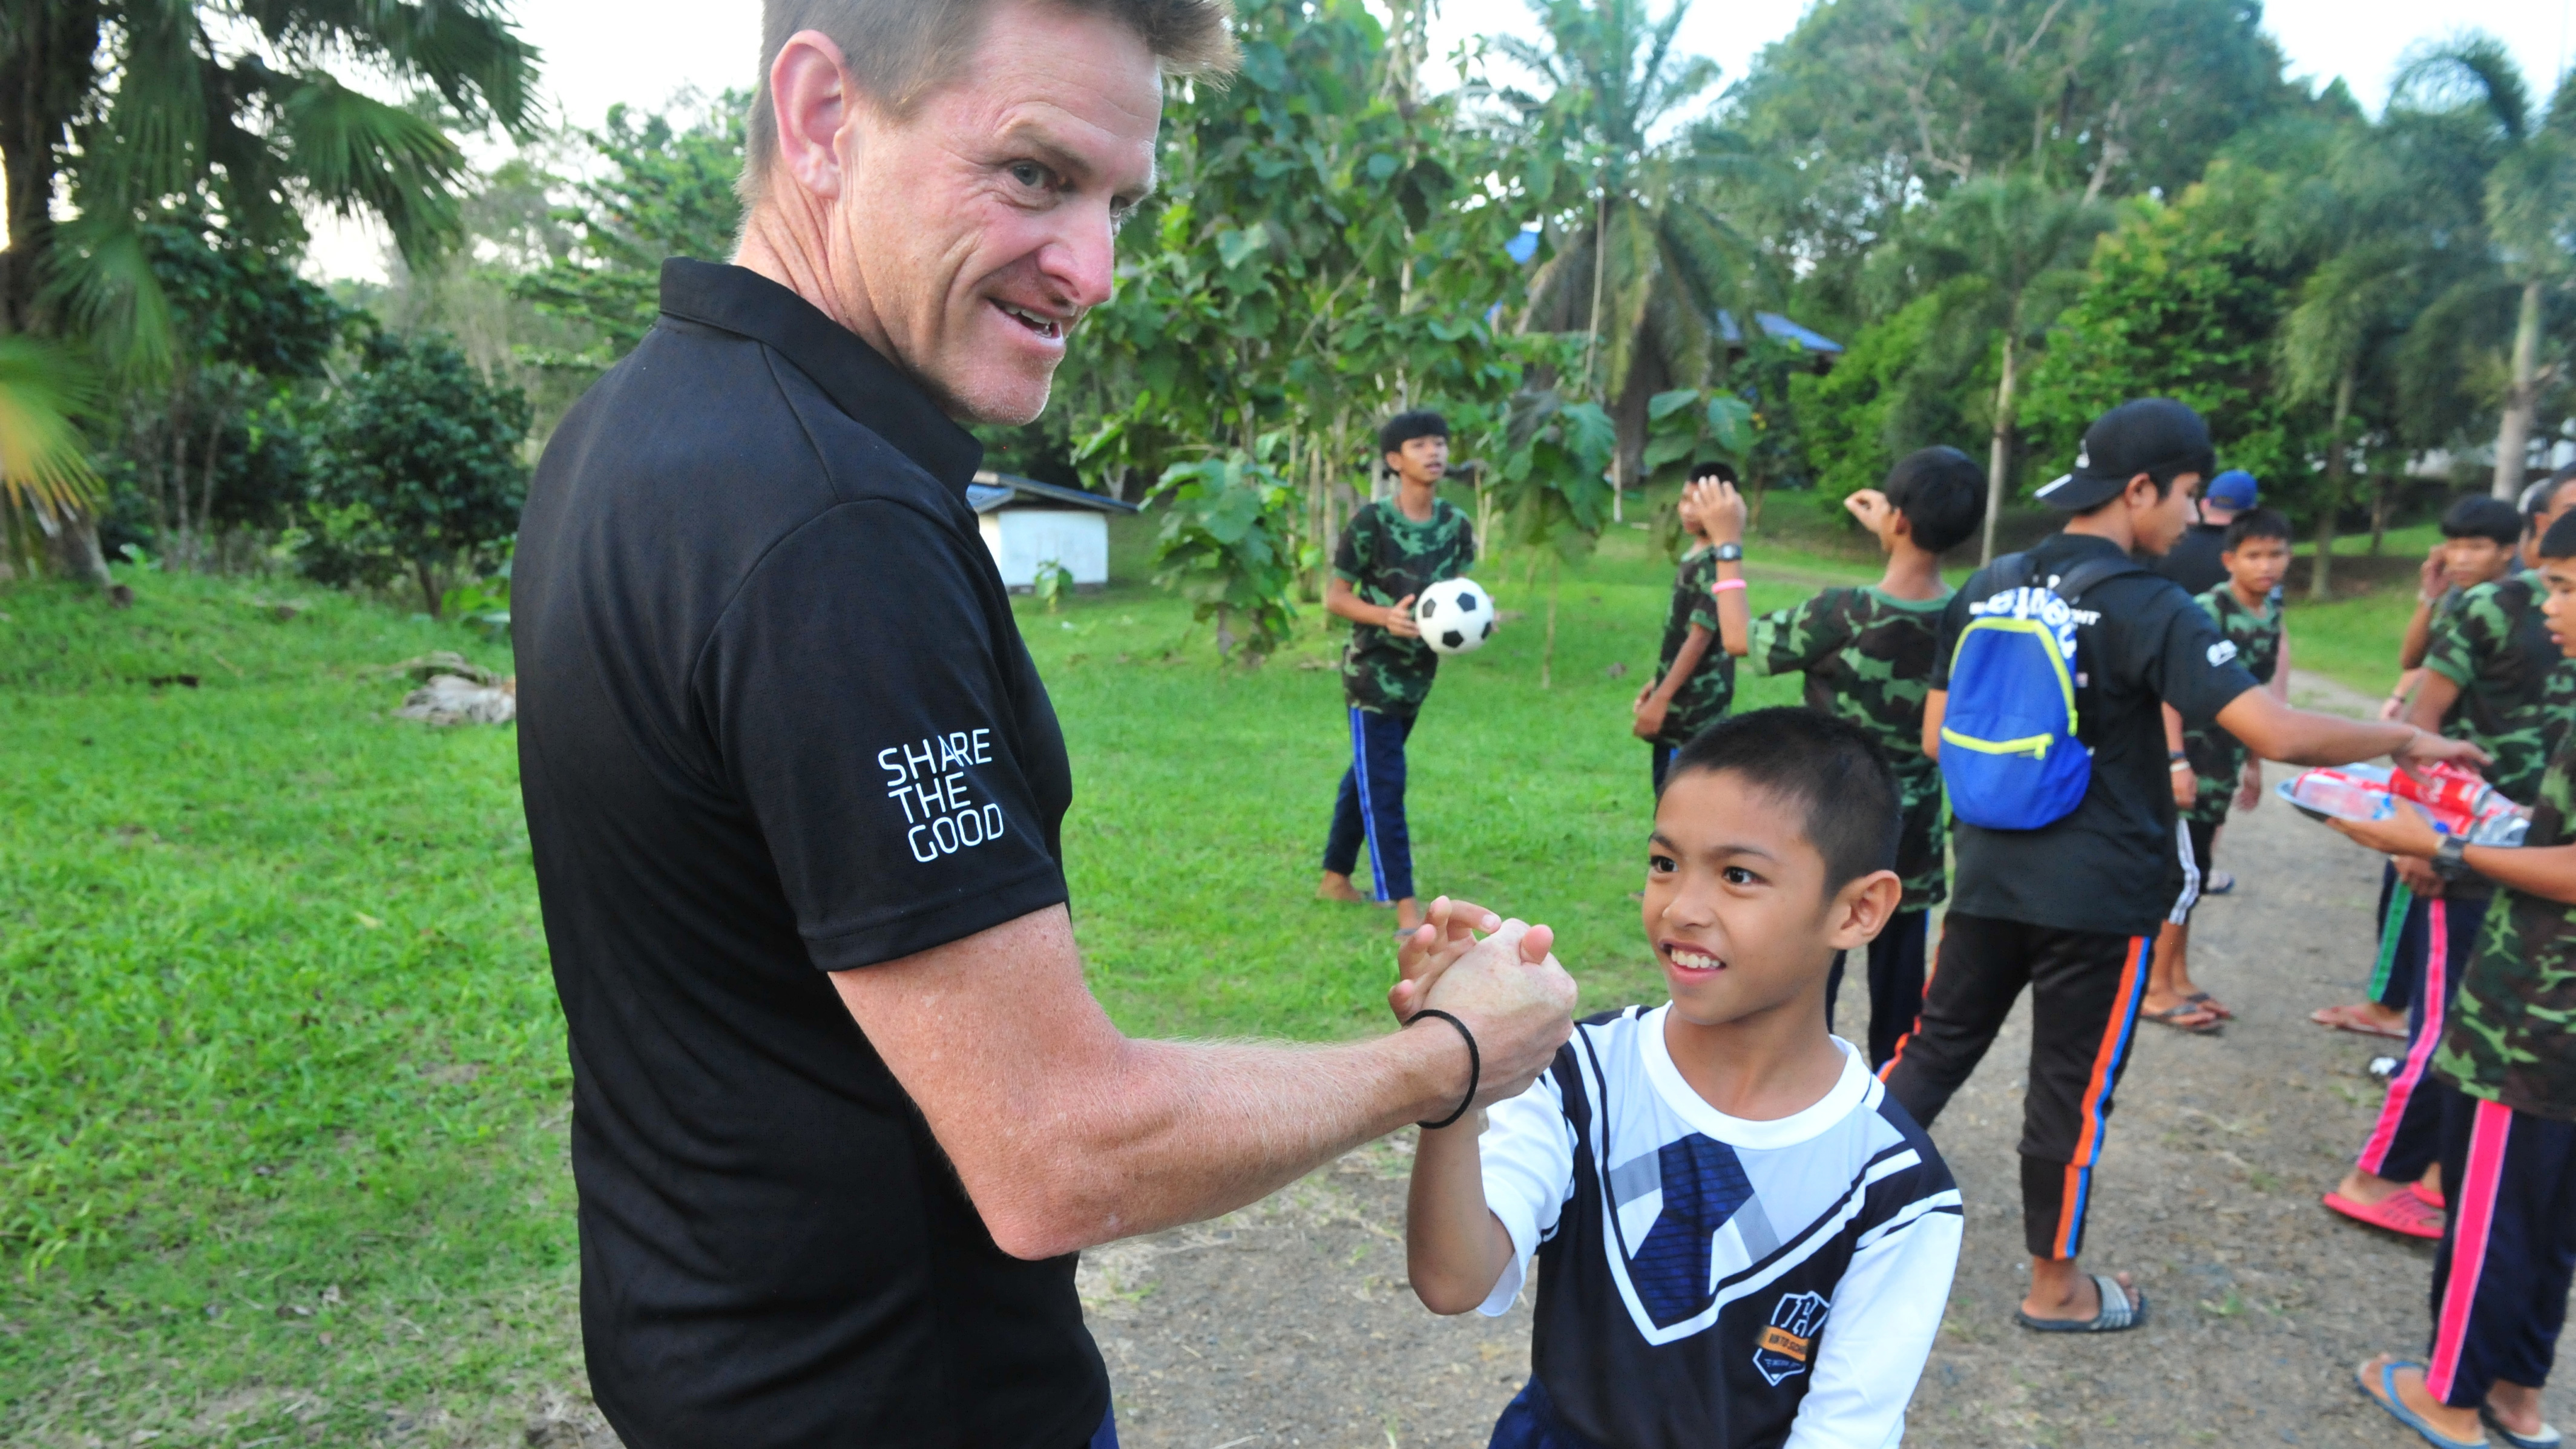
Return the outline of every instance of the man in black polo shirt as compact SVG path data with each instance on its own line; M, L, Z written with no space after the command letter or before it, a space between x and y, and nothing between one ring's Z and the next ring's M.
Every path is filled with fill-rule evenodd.
M596 1399L628 1446L1074 1446L1114 1440L1106 1378L1072 1286L1078 1248L1229 1210L1406 1121L1444 1116L1525 1088L1569 1034L1573 984L1546 954L1547 933L1437 902L1423 942L1495 929L1441 975L1417 966L1406 997L1448 1015L1373 1041L1317 1049L1127 1041L1083 987L1057 833L1074 791L1062 736L964 494L981 452L958 420L1023 423L1040 413L1069 329L1109 294L1113 224L1150 185L1163 70L1220 67L1232 51L1218 0L990 0L930 7L903 0L771 0L746 178L750 207L737 266L668 262L658 327L565 418L530 490L515 572L523 795L571 1058L586 1357Z
M2123 1276L2085 1275L2078 1270L2086 1210L2115 1089L2127 1064L2155 936L2182 883L2162 707L2172 705L2192 728L2214 721L2263 758L2325 766L2390 754L2406 765L2483 755L2405 724L2369 724L2289 709L2235 662L2235 648L2182 588L2140 566L2102 578L2073 599L2079 737L2093 755L2088 789L2073 812L2037 830L1996 830L1955 822L1952 898L1920 1021L1883 1074L1890 1092L1927 1129L1977 1065L2024 988L2033 994L2033 1033L2019 1155L2032 1288L2016 1320L2037 1331L2111 1332L2143 1323L2145 1306ZM2180 536L2213 451L2203 421L2183 404L2153 398L2116 407L2087 429L2075 471L2038 490L2041 498L2072 516L2062 532L1971 577L1944 617L1924 727L1924 749L1938 758L1956 641L1977 610L2009 607L2004 595L2034 581L2050 585L2089 561L2160 554Z

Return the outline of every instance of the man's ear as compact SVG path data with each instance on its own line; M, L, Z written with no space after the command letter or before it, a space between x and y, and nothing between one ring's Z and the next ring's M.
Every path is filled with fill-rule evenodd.
M771 67L769 88L779 145L775 163L805 191L817 197L839 198L844 182L840 135L859 101L841 49L820 31L806 30L788 38Z
M1837 952L1862 949L1875 939L1891 920L1902 900L1902 882L1893 870L1880 870L1854 879L1838 891L1828 911L1829 943Z

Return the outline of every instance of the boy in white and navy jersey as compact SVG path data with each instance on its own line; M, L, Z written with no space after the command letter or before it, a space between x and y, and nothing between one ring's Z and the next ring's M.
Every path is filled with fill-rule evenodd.
M1584 1023L1528 1092L1420 1138L1408 1217L1409 1274L1434 1312L1503 1314L1539 1261L1532 1378L1495 1426L1495 1449L1807 1449L1892 1445L1945 1309L1963 1228L1959 1193L1933 1144L1871 1074L1861 1053L1825 1030L1824 991L1835 953L1865 948L1900 904L1898 792L1890 769L1856 727L1810 709L1767 709L1719 722L1677 752L1659 797L1645 894L1644 927L1672 991L1669 1005L1611 1013Z

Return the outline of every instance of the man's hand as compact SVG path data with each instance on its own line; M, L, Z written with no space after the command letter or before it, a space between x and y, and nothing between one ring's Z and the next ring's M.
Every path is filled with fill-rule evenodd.
M1719 479L1710 479L1687 485L1696 491L1697 509L1704 533L1711 544L1741 543L1749 511L1747 503L1734 485Z
M2169 772L2172 797L2177 809L2187 809L2197 802L2197 776L2188 768L2173 768ZM2176 761L2175 765L2182 765L2188 762Z
M1399 1024L1408 1022L1422 1008L1423 997L1438 977L1476 945L1479 932L1492 933L1503 925L1502 917L1474 903L1454 900L1444 895L1435 899L1426 911L1424 923L1400 941L1397 954L1399 979L1388 995L1389 1006Z
M1551 954L1552 929L1507 919L1492 935L1477 943L1430 982L1422 997L1425 1007L1447 1011L1464 1022L1478 1043L1482 1073L1472 1106L1480 1108L1521 1094L1548 1066L1571 1034L1577 986Z
M2415 775L2431 765L2447 762L2477 768L2490 763L2491 758L2485 750L2468 741L2454 740L2420 729L2405 747L2389 754L2393 764Z
M1856 491L1843 500L1843 507L1873 534L1880 534L1888 517L1893 511L1893 505L1883 491L1873 488L1865 488Z
M2443 896L2446 882L2433 869L2428 858L2403 855L2392 855L2389 862L2398 878L2418 897L2428 899Z
M1390 633L1403 638L1419 638L1421 630L1412 610L1416 596L1408 594L1394 604L1387 607L1379 624Z
M2410 865L2430 873L2424 863L2440 847L2443 837L2411 802L2399 801L2400 808L2385 819L2364 821L2331 818L2326 822L2333 829L2373 851L2393 857L2402 877ZM2413 888L2415 880L2409 879L2408 884ZM2432 877L2438 887L2438 877Z
M1651 694L1639 701L1635 709L1632 732L1639 738L1651 741L1662 733L1669 710L1669 701L1655 698Z
M2234 803L2234 809L2249 812L2258 808L2263 800L2263 775L2260 762L2249 758L2241 774L2239 787Z
M2429 605L2437 602L2448 587L2445 544L2437 543L2431 547L2423 564L2419 566L2418 603Z

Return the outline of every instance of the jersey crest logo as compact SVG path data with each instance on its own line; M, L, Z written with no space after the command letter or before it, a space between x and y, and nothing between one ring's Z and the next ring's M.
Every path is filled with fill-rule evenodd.
M1769 1322L1760 1335L1753 1358L1754 1366L1774 1388L1790 1377L1808 1370L1814 1340L1830 1306L1825 1296L1812 1292L1783 1295L1776 1303Z

